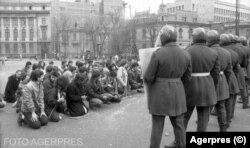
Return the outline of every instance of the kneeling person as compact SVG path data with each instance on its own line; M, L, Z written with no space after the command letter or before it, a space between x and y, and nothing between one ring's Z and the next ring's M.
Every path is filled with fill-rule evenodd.
M44 100L48 100L45 103L45 111L50 121L54 122L58 122L62 117L58 114L61 113L65 113L66 111L66 91L69 84L69 79L64 76L60 76L55 82L55 87L50 90L48 94L46 99Z
M87 83L88 79L86 75L82 74L77 74L73 82L70 83L67 89L66 98L67 105L67 109L70 115L74 117L82 116L85 115L88 111L88 102L85 100L87 99L85 86L83 86Z

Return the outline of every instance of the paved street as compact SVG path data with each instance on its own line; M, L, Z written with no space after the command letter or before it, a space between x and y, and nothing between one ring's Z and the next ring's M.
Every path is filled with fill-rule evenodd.
M0 109L0 118L1 148L18 148L16 147L25 148L34 148L34 146L16 145L11 145L6 138L26 138L30 140L34 138L36 139L41 138L81 138L82 146L73 146L71 147L92 148L145 148L149 147L149 142L151 126L151 117L148 113L146 100L143 94L136 94L128 98L125 98L121 103L117 104L105 105L101 109L91 112L82 118L78 119L73 119L66 116L58 123L49 123L48 125L38 130L33 130L25 126L19 127L16 122L17 115L9 103L6 108ZM250 110L245 110L241 109L241 104L237 104L235 118L234 118L229 131L250 131ZM14 61L12 62L7 62L5 66L0 68L1 92L3 92L7 79L8 75L14 73L18 68L22 68L26 62ZM163 135L162 146L173 141L173 131L170 122L167 117L165 124L164 137ZM216 117L211 116L209 124L208 131L219 131ZM188 131L195 131L196 127L196 113L194 112L188 127ZM60 146L47 146L50 148L65 147L69 148L71 146L61 144ZM36 147L44 148L44 145Z

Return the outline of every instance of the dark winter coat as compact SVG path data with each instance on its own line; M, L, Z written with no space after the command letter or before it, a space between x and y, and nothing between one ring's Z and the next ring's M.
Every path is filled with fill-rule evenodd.
M228 84L230 77L232 69L231 60L231 56L229 52L225 49L221 47L220 46L220 45L216 43L214 44L210 44L209 47L215 50L218 54L218 56L220 64L220 76L218 82L218 84L216 88L217 96L217 101L219 101L224 100L229 98L229 86Z
M87 92L87 97L88 95L89 99L94 98L102 99L101 93L102 94L104 93L104 91L100 82L101 81L97 81L95 82L89 81L86 86Z
M202 77L192 76L192 77L190 81L187 85L185 85L187 96L187 105L190 106L209 106L213 105L217 103L217 97L216 93L215 86L217 86L220 72L220 68L218 55L217 52L210 48L204 43L194 43L194 44L186 49L190 55L191 56L192 64L192 73L210 73L210 75L208 76L200 76Z
M86 91L84 87L80 87L74 82L73 82L68 86L66 96L67 107L69 112L71 116L80 116L85 114L87 112L84 112L83 107L84 104L81 97L82 96L86 95Z
M229 79L229 90L230 94L237 94L239 91L239 87L238 82L236 76L237 74L238 76L239 70L239 66L238 68L239 61L239 57L237 53L231 49L229 45L223 45L222 47L228 51L229 51L231 55L232 71L232 72Z
M18 88L20 81L20 79L16 77L16 75L14 74L10 76L9 75L5 90L5 101L7 102L14 103L16 101L15 97L15 93Z
M160 115L177 116L186 112L187 111L186 104L186 99L185 90L183 84L189 80L191 76L191 63L190 56L175 43L169 43L159 49L153 53L152 57L144 76L145 83L147 84L148 98L148 107L150 114L156 115Z

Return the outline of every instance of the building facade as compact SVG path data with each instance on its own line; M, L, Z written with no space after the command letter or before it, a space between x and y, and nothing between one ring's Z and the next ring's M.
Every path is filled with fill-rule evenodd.
M106 49L108 52L109 46L108 44L109 40L107 36L108 36L108 31L106 31L112 29L112 25L114 25L112 21L123 21L125 20L124 5L124 1L122 0L101 0L100 3L94 3L93 1L94 6L98 6L97 8L95 7L89 7L88 11L89 10L91 10L91 12L84 16L82 16L86 21L90 21L86 24L91 25L92 23L91 29L100 29L98 26L102 20L103 21L105 22L105 26L107 30L103 31L105 33L93 31L92 33L96 35L91 35L91 30L88 30L85 25L86 25L85 22L81 23L77 23L79 24L77 26L73 24L68 29L60 31L58 39L59 39L59 46L61 55L63 55L69 57L82 57L86 51L90 51L94 53L106 53ZM102 55L94 55L99 57ZM80 20L80 18L79 17L76 21ZM87 1L81 1L81 3L85 2ZM111 19L115 19L116 20L111 20ZM104 42L103 38L105 38ZM66 9L65 12L67 12ZM73 22L75 21L70 21Z
M57 54L64 52L64 49L61 49L60 40L60 32L66 32L70 33L69 36L74 36L75 32L69 32L66 30L76 30L73 28L82 28L87 21L88 23L88 19L92 19L100 16L100 12L101 6L103 6L104 14L115 13L118 9L122 17L124 17L123 0L106 0L102 3L98 0L77 0L73 1L55 0L0 0L0 56L15 57L31 57L38 55L44 57L53 57ZM75 40L71 43L75 46L68 46L69 50L75 50L78 45Z
M160 20L156 21L155 19L151 19L151 21L148 19L144 18L144 19L139 21L135 19L130 21L135 21L132 23L135 23L136 27L136 43L137 49L154 47L154 44L156 40L158 33L163 26L167 24L174 26L175 26L177 33L177 43L180 47L185 48L189 45L191 44L192 38L192 33L194 29L198 27L202 27L206 29L207 30L212 30L210 29L217 30L220 34L223 33L230 33L235 34L235 23L230 22L224 23L212 23L214 24L198 23L188 22L164 21L164 22ZM239 25L239 32L240 36L245 36L249 41L250 39L250 21L248 22L241 22ZM152 30L155 30L156 34L152 34Z
M29 57L39 55L46 56L46 54L49 50L51 45L50 41L51 37L50 11L51 9L49 1L44 0L36 3L32 2L32 3L28 1L20 2L16 0L1 0L0 3L0 56L6 56L11 58L22 57Z
M190 13L191 11L197 14L197 22L208 23L217 23L234 21L235 17L236 5L231 3L225 2L218 0L175 0L175 2L173 3L162 4L160 5L158 10L158 14L163 18L171 14L174 15L179 12L180 14L180 11L187 11L186 15L187 19L190 15L192 18L192 13ZM238 5L239 11L240 20L242 21L246 21L250 20L250 7L248 7L244 5ZM183 20L185 20L185 16L182 16Z

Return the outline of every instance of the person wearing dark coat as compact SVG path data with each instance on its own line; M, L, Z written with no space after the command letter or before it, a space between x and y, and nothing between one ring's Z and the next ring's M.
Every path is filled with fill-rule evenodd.
M229 52L225 49L221 47L220 48L219 41L220 38L218 32L215 30L211 30L207 32L207 38L208 46L218 53L218 57L220 64L220 75L216 89L217 97L217 102L215 106L215 107L217 114L219 127L221 132L226 132L227 128L227 119L230 118L231 115L229 107L231 107L231 99L229 99L230 94L229 93L229 87L228 85L232 69L231 61L231 57L230 52Z
M61 118L61 116L59 116L59 113L65 113L66 111L66 91L69 84L69 82L67 78L63 76L58 77L55 82L55 87L49 90L48 94L45 99L46 100L48 100L45 103L45 113L46 113L49 120L53 122L58 122Z
M246 51L241 46L237 45L237 37L231 34L229 34L230 39L231 41L230 48L238 54L239 58L239 62L238 66L239 72L237 76L240 92L241 98L243 102L243 109L245 109L250 108L250 106L248 104L248 97L246 89L245 74L244 69L248 68L247 67L248 62L247 55Z
M186 49L191 56L192 62L192 77L189 83L185 87L187 99L187 112L185 113L184 120L185 127L187 128L188 122L192 114L195 107L196 107L198 116L197 132L205 132L208 124L210 111L210 106L217 104L217 97L215 88L217 86L220 73L220 66L219 64L218 53L206 45L206 36L204 28L195 28L193 34L193 44Z
M49 97L46 95L48 95L50 90L53 88L54 88L54 84L56 80L60 75L58 71L53 71L49 76L49 78L48 78L43 81L44 93L44 99L45 97L44 101L47 102L47 100L45 100Z
M22 77L21 75L22 79L26 78L27 74L30 78L31 70L32 63L29 61L27 61L24 68L22 70Z
M137 62L133 62L135 63L132 63L129 70L128 71L128 82L130 86L131 90L140 90L138 89L142 88L142 83L139 83L138 80L139 74L137 69L139 65Z
M21 79L22 73L22 71L21 70L17 70L16 73L10 76L9 76L5 89L5 94L4 92L5 97L5 101L10 103L14 103L16 101L15 94L16 90L17 90Z
M245 108L250 108L248 107L247 107L249 102L248 96L248 92L247 94L249 87L250 71L250 63L249 65L250 52L249 48L247 46L247 41L246 37L242 36L240 37L239 37L237 41L238 41L237 45L241 47L243 50L244 48L245 54L247 57L247 65L244 69L244 72L246 73L244 73L246 85L245 84L246 94L247 92L246 97L247 98L243 101L242 99L243 107Z
M67 107L69 114L73 117L77 117L82 116L86 114L87 114L88 110L88 105L86 100L87 100L85 84L87 83L88 79L86 75L82 74L77 74L74 80L69 85L67 89L66 98Z
M100 71L98 70L93 70L91 78L88 82L86 86L87 89L87 93L88 99L90 103L91 108L94 107L99 107L104 103L109 104L111 100L117 99L114 95L105 92L101 84L100 77Z
M177 33L174 27L166 25L161 29L162 35L159 34L161 43L161 47L153 53L149 64L144 76L145 83L148 87L148 106L149 112L152 116L152 130L151 135L150 148L160 148L161 139L164 125L165 116L169 116L171 122L174 130L175 136L175 146L182 148L186 146L185 134L185 129L183 121L184 119L184 114L187 110L186 105L186 99L185 92L183 84L188 82L191 76L191 62L190 57L187 52L183 50L178 46L176 42L177 38Z
M46 67L46 74L44 76L44 81L47 79L49 79L50 75L54 69L54 68L55 67L50 65Z
M229 127L232 119L234 115L234 111L236 102L237 94L239 93L239 89L238 82L236 76L236 74L237 76L239 71L238 62L238 58L239 58L237 53L230 48L231 41L228 34L221 34L220 39L220 45L225 49L230 52L231 61L232 67L231 74L229 80L229 90L230 96L231 102L230 100L231 105L232 106L228 108L227 113L229 109L230 111L230 117L229 119L227 115L227 127Z

